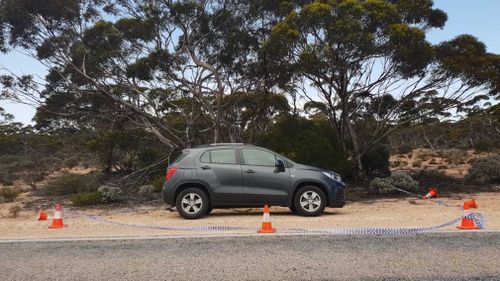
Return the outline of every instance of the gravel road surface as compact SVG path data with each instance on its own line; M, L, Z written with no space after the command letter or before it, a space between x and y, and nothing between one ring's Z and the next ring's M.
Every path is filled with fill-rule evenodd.
M485 232L479 233L463 232L459 233L441 233L398 236L346 236L324 235L265 236L148 239L134 240L25 242L0 243L0 280L6 281L11 280L163 280L500 280L500 232Z

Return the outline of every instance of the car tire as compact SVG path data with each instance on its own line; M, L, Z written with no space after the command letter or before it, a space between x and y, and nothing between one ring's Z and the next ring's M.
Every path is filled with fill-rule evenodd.
M205 214L205 215L209 215L213 209L210 205L207 209L206 213Z
M295 205L290 205L292 206L289 206L290 211L294 214L299 214L297 212L297 208L296 210Z
M294 200L294 207L298 215L305 216L317 216L321 214L324 210L326 206L326 197L323 191L319 188L315 186L305 186L300 189L295 195Z
M209 201L208 197L204 191L198 188L188 188L180 192L176 199L176 208L178 212L183 218L188 219L197 219L201 218L206 215L209 207Z

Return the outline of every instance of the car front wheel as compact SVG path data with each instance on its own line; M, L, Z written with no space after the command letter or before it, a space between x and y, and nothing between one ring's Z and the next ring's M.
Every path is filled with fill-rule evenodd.
M208 196L201 189L197 188L187 188L180 193L176 200L176 207L179 213L183 218L190 219L198 219L206 215L209 207Z
M296 194L294 198L294 207L299 215L306 216L317 216L321 214L324 210L326 206L326 197L323 191L317 187L313 186L305 186L300 189Z

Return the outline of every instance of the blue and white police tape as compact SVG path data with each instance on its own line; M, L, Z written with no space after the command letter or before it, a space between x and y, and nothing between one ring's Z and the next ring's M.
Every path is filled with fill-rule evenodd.
M456 207L461 207L457 205L450 205L441 200L436 199L432 198L428 198L427 200L432 203L440 205L444 207L451 207L455 208ZM405 190L399 188L393 187L393 189L410 195L418 198L422 199L425 197Z
M462 218L461 217L440 225L421 227L411 227L389 228L378 228L374 227L368 228L292 228L281 228L279 232L288 233L307 233L330 234L348 234L371 235L395 235L431 232L435 231L458 224ZM188 232L192 231L199 232L212 232L235 231L249 231L254 232L258 229L254 227L228 226L215 225L193 226L165 226L127 223L112 221L96 215L90 215L68 210L66 210L66 213L96 221L97 222L113 225L146 229L173 231L183 231ZM474 213L470 213L467 217L474 220L477 226L483 229L485 226L484 217L480 214Z

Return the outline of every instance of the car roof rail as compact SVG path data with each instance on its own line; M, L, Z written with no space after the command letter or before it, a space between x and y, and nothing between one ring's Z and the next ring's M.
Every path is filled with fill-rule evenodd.
M223 146L253 146L252 144L244 143L211 143L209 144L201 145L197 146L198 148L205 147Z

